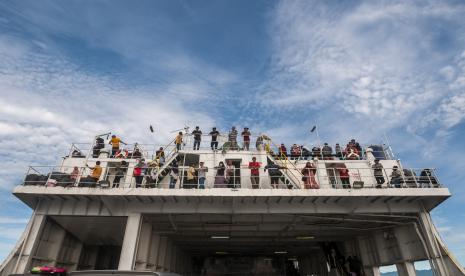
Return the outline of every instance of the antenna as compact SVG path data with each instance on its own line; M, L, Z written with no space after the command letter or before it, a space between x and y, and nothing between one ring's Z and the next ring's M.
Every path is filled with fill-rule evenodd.
M189 122L185 123L185 124L183 128L170 131L170 133L173 133L178 132L184 130L185 134L188 134L189 133L190 125L189 127Z
M109 137L110 134L111 136L111 132L109 132L107 133L99 134L94 137L96 138L106 136L107 136L107 141Z
M393 159L394 159L395 156L391 146L387 135L386 132L383 132L383 135L386 143L389 150L389 154L391 155L390 158Z

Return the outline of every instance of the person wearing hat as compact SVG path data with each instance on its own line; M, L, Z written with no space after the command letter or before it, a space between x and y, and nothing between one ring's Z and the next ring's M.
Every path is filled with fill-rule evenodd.
M250 134L249 128L245 127L241 135L243 138L244 150L249 151L250 142L250 138L251 132Z
M379 161L381 160L375 158L374 163L372 166L373 171L376 182L377 183L376 188L381 188L385 181L383 171L383 167L381 163Z
M400 171L399 169L398 171L398 166L393 166L391 176L391 184L392 184L397 188L401 188L402 186L402 175Z

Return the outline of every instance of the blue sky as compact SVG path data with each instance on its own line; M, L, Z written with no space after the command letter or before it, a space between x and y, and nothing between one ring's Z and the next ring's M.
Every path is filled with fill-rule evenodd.
M434 220L453 252L465 264L465 222L463 180L465 176L464 137L465 131L465 5L463 1L150 1L23 1L0 1L0 161L4 164L0 169L0 233L0 260L6 256L24 227L31 210L10 195L12 187L19 183L28 164L56 164L72 142L89 142L96 133L112 131L133 142L153 142L146 125L153 124L158 131L155 142L164 143L170 139L170 130L181 127L187 122L207 129L215 125L224 130L233 125L250 127L252 132L267 131L277 142L310 144L316 142L307 130L318 121L321 140L344 143L353 137L364 143L378 143L385 132L389 137L395 152L405 165L412 167L436 167L442 180L455 195L434 211Z

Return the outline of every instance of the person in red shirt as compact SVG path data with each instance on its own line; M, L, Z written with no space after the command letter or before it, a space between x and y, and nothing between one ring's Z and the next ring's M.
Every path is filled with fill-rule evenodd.
M258 189L259 187L260 180L259 175L260 163L256 161L256 157L252 157L252 162L249 162L249 168L251 171L251 176L252 188L254 189Z
M349 173L348 169L344 167L345 168L339 168L339 174L341 181L342 187L346 189L346 188L350 188L350 180Z

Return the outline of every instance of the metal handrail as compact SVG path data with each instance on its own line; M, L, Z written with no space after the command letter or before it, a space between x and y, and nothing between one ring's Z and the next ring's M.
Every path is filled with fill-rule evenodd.
M111 169L121 168L117 166L102 166L103 172L99 180L90 182L81 182L88 177L85 175L90 173L90 169L86 167L78 167L78 173L72 179L69 171L76 166L31 166L27 172L35 171L39 175L44 176L39 180L33 180L29 173L26 176L23 183L25 185L35 185L52 186L57 183L66 186L77 186L80 184L91 184L96 185L100 181L108 181L104 183L109 186L113 186L114 178L117 172L110 172ZM376 182L373 168L361 167L356 167L346 168L349 172L350 187L345 186L337 170L344 168L326 168L316 167L315 181L319 183L321 189L355 188L372 188L376 187ZM438 179L435 168L418 169L399 169L400 177L397 182L392 177L392 173L393 169L389 168L382 169L384 181L383 187L396 188L431 188L444 187ZM170 178L172 176L167 173L160 178L148 179L157 175L160 168L154 163L150 166L145 166L141 169L145 171L140 187L155 187L162 188L167 185L166 177ZM250 170L247 165L242 165L241 167L235 168L233 176L236 180L249 186L249 177ZM132 188L136 187L134 174L126 168L123 169L127 170L123 174L124 181L119 183L118 187L125 188ZM266 188L270 180L270 176L263 172L263 166L260 170L259 180L261 184L260 188ZM216 182L218 177L216 168L210 168L209 172L206 176L207 181L211 184ZM175 181L181 186L197 184L197 188L200 183L188 183L184 180L188 179L183 172L181 177ZM175 167L180 171L187 171L188 166L182 166ZM304 188L303 181L298 180L300 187L293 187L299 189ZM300 168L288 168L284 170L295 170L299 172ZM174 167L167 165L164 169L171 169ZM357 187L361 182L364 187ZM429 174L422 174L427 170ZM42 174L40 172L47 171ZM149 183L149 180L154 182Z
M174 144L174 138L168 145L154 144L142 144L138 143L132 144L127 144L120 147L121 150L127 149L132 150L137 148L146 150L141 150L142 156L147 159L155 158L153 153L161 146L167 147ZM73 143L68 156L71 156L73 146L80 150L83 154L89 158L91 157L94 143ZM320 153L316 155L312 152L312 148L319 145L313 144L309 144L305 145L298 145L308 150L309 154L305 155L302 151L297 158L300 159L305 159L309 157L313 158L324 159L320 149ZM193 143L192 134L188 133L183 135L186 137L183 142L182 149L184 151L193 151ZM373 144L360 144L362 150L360 153L360 160L366 159L365 152L368 147L373 146ZM375 145L384 147L382 151L376 151L373 153L382 153L388 160L392 155L389 149L382 145ZM228 138L227 134L222 135L220 134L217 141L221 144L227 142ZM201 144L200 150L211 150L210 146ZM333 158L338 158L335 151L334 146L331 156ZM261 136L263 135L251 135L251 141ZM243 150L243 143L238 141L239 148L239 150ZM260 151L251 146L249 151L254 152ZM273 150L280 148L272 141ZM341 149L344 158L344 153L345 147L343 143ZM289 154L287 159L293 160L295 157ZM80 149L82 148L86 148L85 145L90 145L87 151ZM105 145L104 150L110 150L106 142ZM206 137L211 136L208 134L202 134L202 137ZM210 142L203 139L201 143ZM223 146L219 146L220 149ZM279 152L279 150L275 152Z

